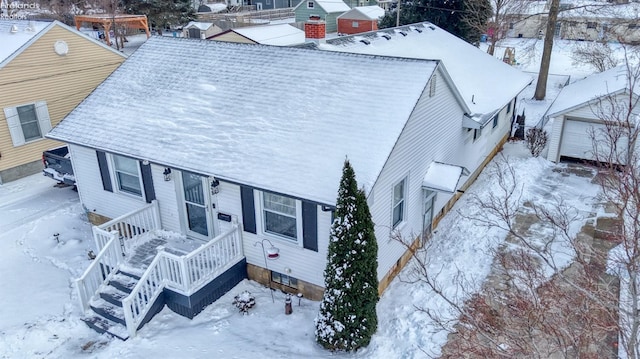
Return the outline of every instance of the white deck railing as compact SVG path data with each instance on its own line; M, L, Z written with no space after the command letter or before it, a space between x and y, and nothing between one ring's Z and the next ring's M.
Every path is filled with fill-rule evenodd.
M240 261L243 257L241 231L238 224L234 224L232 229L220 235L188 254L180 256L166 252L161 246L158 253L130 294L123 301L123 306L126 325L131 337L135 336L137 330L157 298L165 287L169 288L187 296L191 295L213 279Z
M111 220L97 227L107 232L116 231L119 233L125 253L127 253L132 244L132 239L139 235L148 231L161 228L161 224L158 204L157 200L153 200L151 203L141 208ZM94 232L94 238L96 242L97 250L101 251L105 242L105 238L101 237Z
M115 231L109 232L94 227L94 236L98 230L100 238L106 241L102 249L81 277L75 280L82 309L87 311L89 301L96 293L99 287L107 282L118 269L119 265L123 262L123 255L122 248L119 241L119 233Z

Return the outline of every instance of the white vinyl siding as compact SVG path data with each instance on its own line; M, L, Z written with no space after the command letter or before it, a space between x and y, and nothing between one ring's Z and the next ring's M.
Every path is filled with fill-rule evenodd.
M52 128L46 101L38 101L38 102L11 107L4 108L4 112L14 148L31 142L42 139Z
M265 235L261 218L262 207L261 202L262 195L260 191L254 189L254 199L256 214L257 234L246 232L242 233L243 245L243 250L248 263L264 268L265 264L261 246L256 244L266 238L270 239L279 250L280 257L276 260L270 260L267 267L271 270L280 273L285 273L291 277L317 285L324 286L323 270L326 265L326 261L331 220L331 212L324 212L318 207L317 215L318 231L318 252L306 250L295 242L273 235ZM217 196L217 210L222 213L229 214L238 219L239 223L243 224L240 190L240 186L222 181ZM218 221L219 224L230 225L226 222Z
M74 174L76 178L78 191L84 206L90 211L111 218L115 218L142 207L146 204L141 197L122 195L104 190L103 187L95 150L70 144L69 146L74 168ZM161 211L164 210L165 202L160 202ZM163 177L155 176L154 170L154 179ZM177 211L177 207L174 207L173 211ZM172 193L175 198L175 193L173 189Z

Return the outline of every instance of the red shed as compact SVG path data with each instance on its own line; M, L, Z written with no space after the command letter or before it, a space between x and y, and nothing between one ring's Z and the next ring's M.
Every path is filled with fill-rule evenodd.
M341 15L337 17L338 33L347 35L371 31L378 30L378 20L385 15L385 10L375 4L374 6L355 7Z

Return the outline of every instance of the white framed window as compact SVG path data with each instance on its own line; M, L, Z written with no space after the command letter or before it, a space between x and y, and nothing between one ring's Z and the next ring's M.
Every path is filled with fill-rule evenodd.
M407 179L406 177L400 181L393 186L392 211L392 228L396 228L399 224L405 221L406 203L406 187Z
M301 231L302 217L301 202L293 198L269 192L262 192L263 232L271 234L293 241L297 242L302 238Z
M309 9L313 9L315 5L313 1L308 1L307 4L307 8Z
M142 197L142 186L140 168L137 160L130 158L113 154L111 155L112 159L113 177L114 175L117 191L140 197Z
M493 117L492 122L492 128L498 127L497 126L498 124L499 114L497 114Z
M352 27L354 28L358 28L359 26L359 22L357 21L353 21L352 23Z
M43 139L45 134L51 130L51 123L47 106L46 101L37 101L39 102L25 104L13 107L4 108L4 112L14 148L37 140Z

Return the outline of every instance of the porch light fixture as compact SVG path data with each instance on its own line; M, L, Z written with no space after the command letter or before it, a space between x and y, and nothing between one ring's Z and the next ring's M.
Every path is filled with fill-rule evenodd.
M219 180L214 177L212 177L211 184L211 194L214 195L218 193L219 193L219 187L220 183Z
M254 242L254 247L258 245L262 247L264 261L265 263L265 268L269 274L268 280L270 292L271 292L272 300L275 304L275 301L273 293L273 289L271 284L272 280L271 279L271 275L270 271L268 267L268 263L267 258L270 260L275 260L279 258L279 248L275 247L270 240L265 238L260 241ZM265 249L265 241L269 243L270 247Z
M171 181L172 176L171 173L172 173L171 169L167 167L167 168L164 169L163 173L164 177L164 181Z

